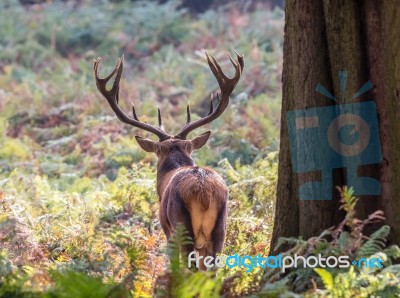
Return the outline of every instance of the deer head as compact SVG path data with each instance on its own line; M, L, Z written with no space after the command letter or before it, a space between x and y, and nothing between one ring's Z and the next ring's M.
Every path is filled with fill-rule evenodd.
M94 61L94 74L97 87L100 92L106 99L118 118L123 122L149 132L157 136L159 140L155 141L135 135L138 143L143 150L156 153L158 158L157 175L157 190L160 201L160 222L168 239L178 223L183 223L195 243L194 247L202 257L213 255L221 250L224 241L227 210L226 204L228 195L228 191L223 180L217 173L210 169L196 167L191 157L191 153L205 145L212 133L208 131L188 141L187 137L190 132L207 124L218 118L228 106L229 98L240 78L244 67L244 58L235 52L237 58L233 59L228 53L229 58L235 69L235 75L231 78L227 77L214 57L206 53L208 64L218 83L221 92L216 95L218 103L214 109L214 98L211 96L209 113L196 121L191 121L190 108L188 104L187 109L187 122L176 135L166 134L162 122L160 109L158 109L158 126L146 123L140 121L132 103L132 118L124 113L119 105L119 84L123 69L123 57L119 58L113 71L105 78L99 78L98 70L101 59L99 58ZM107 83L116 74L114 82L110 90L106 88Z

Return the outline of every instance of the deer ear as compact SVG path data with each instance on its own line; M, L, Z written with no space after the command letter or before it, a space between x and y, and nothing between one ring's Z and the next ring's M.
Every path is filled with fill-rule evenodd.
M207 142L211 134L211 131L208 131L196 137L191 140L192 145L195 150L200 148L204 146Z
M155 152L156 150L156 142L149 140L149 139L138 136L135 136L136 140L141 148L144 150L148 152Z

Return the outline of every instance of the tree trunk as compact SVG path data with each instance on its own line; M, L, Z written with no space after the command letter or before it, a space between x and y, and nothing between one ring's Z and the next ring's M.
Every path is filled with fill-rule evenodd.
M285 7L286 15L284 44L283 89L279 163L279 173L274 231L271 245L272 253L279 237L301 236L306 239L319 234L323 230L339 223L344 216L339 210L339 195L337 190L333 191L332 200L299 200L299 188L304 182L322 180L323 171L297 173L293 171L290 148L287 120L287 111L300 110L337 105L335 101L315 91L318 82L345 104L359 103L373 100L376 105L382 155L382 162L368 165L362 164L353 171L358 176L375 178L381 185L380 195L361 195L356 214L362 218L378 208L383 210L392 229L391 243L400 243L400 186L400 116L400 7L395 1L372 1L338 0L322 1L312 0L298 1L288 0ZM332 176L331 180L334 186L346 185L352 169L344 167L331 169ZM362 95L352 99L352 95L364 85L370 79L374 87ZM347 82L344 97L337 72L343 70L347 71ZM321 141L317 136L309 146L320 146ZM324 159L331 156L324 155Z

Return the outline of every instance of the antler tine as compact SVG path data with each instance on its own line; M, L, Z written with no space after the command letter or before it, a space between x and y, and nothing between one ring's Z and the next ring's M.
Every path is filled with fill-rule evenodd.
M164 126L163 128L161 113L160 108L157 108L158 112L158 119L160 130L161 128L164 132Z
M160 127L158 127L139 121L133 104L132 102L132 107L133 119L124 113L121 109L118 104L119 94L119 85L122 74L123 68L123 62L124 56L123 56L117 60L117 63L113 71L109 75L104 78L100 78L98 71L99 65L101 61L101 57L94 60L94 75L97 87L100 92L106 99L116 115L119 120L123 122L147 131L152 133L158 136L160 140L164 140L170 138L171 136L165 133L162 127L160 109L158 114ZM116 72L116 76L112 88L108 91L106 86L108 82L113 76Z
M134 118L136 121L140 121L137 116L133 102L131 102L132 109L132 113Z
M191 121L190 109L190 105L188 103L187 108L187 120L186 124L189 124Z
M109 99L115 98L115 100L118 104L119 94L119 83L121 78L123 67L123 56L120 58L118 58L117 63L114 69L108 76L104 78L100 78L99 76L98 69L99 65L102 60L100 57L94 60L94 73L97 87L102 94L108 99L107 97L111 98ZM117 72L117 74L112 87L110 90L107 90L106 85L111 78L113 77L116 72Z
M241 67L241 71L243 71L244 67L244 55L241 56L234 50L235 53L238 61Z
M217 107L214 111L213 103L213 99L211 96L211 102L210 111L208 115L196 121L187 123L176 136L177 137L185 139L189 133L193 130L206 124L211 122L220 116L225 110L228 105L229 101L229 97L233 91L241 76L242 72L244 68L244 55L240 56L235 50L236 57L234 60L228 52L228 56L235 69L235 74L233 78L227 77L222 70L219 64L214 57L206 52L206 58L210 68L216 79L220 88L220 93L221 94L217 93L218 103Z

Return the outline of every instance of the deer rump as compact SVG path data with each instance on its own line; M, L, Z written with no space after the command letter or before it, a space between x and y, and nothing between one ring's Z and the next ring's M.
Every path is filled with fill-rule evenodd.
M194 246L186 247L187 254L194 249L198 251L200 256L213 256L222 250L226 231L226 225L228 190L221 176L211 169L196 167L198 166L190 166L181 168L174 173L161 199L160 210L160 219L164 231L169 239L178 223L182 223L194 241Z

